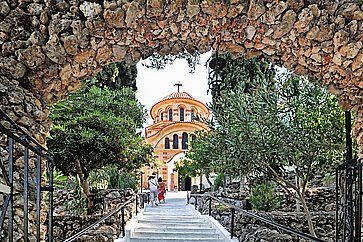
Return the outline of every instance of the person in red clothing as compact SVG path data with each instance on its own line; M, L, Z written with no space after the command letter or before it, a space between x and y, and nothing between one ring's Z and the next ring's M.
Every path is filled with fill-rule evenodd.
M165 204L165 184L160 176L158 179L158 197L159 203L163 200Z

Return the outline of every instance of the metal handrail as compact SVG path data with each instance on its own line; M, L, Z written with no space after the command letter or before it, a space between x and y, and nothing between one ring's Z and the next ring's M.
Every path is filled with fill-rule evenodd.
M2 110L0 110L0 117L4 119L6 121L10 123L11 123L12 127L15 127L15 130L19 132L29 140L35 144L38 149L40 149L44 151L47 151L47 149L43 146L35 139L31 136L15 122Z
M14 156L15 144L20 144L25 148L19 153L22 153L23 159L23 177L23 195L24 196L23 209L24 215L29 214L29 197L32 196L29 187L29 179L30 172L29 165L29 161L33 155L29 152L31 151L37 156L35 169L36 177L36 187L35 192L36 196L35 201L36 241L41 241L41 208L42 192L49 192L48 221L48 236L47 241L53 241L53 174L54 162L53 157L47 154L47 149L43 146L34 138L29 135L29 133L22 128L14 121L2 110L0 110L0 134L5 136L7 138L8 152L8 170L5 169L4 162L0 162L0 168L1 174L4 178L6 185L10 190L6 197L2 207L0 218L0 234L3 234L3 227L6 216L8 217L8 232L9 241L12 241L14 237L14 210L13 206L15 190L14 185L14 169L15 171ZM29 220L28 216L24 216L23 227L24 240L27 241L29 230L28 226ZM46 165L46 171L49 175L49 179L45 182L45 186L42 186L42 166ZM8 129L3 122L7 123L11 126ZM46 163L41 162L44 157L46 159Z
M132 202L132 199L130 199L124 203L120 205L115 209L111 211L107 214L97 221L78 232L65 240L63 241L65 242L69 242L73 241L83 235L87 232L92 229L94 229L103 222L110 217L121 210L122 210L123 213L123 210L126 206ZM122 230L124 234L124 221L122 221ZM136 194L136 202L138 198ZM124 214L122 214L122 217L124 217ZM123 218L122 220L124 220Z
M29 138L28 134L24 133L24 138L26 135L27 140L23 139L23 138L16 135L15 135L7 129L4 125L0 124L0 132L12 138L13 140L26 147L30 150L36 154L41 156L47 159L48 160L52 160L53 158L47 154L42 151L47 151L46 149L37 142L34 142L32 138ZM28 140L32 141L35 145L36 146L31 145L28 141Z
M197 209L197 197L209 197L210 201L209 208L209 217L211 214L211 201L212 199L232 209L231 234L231 238L233 238L234 220L234 211L239 211L250 217L254 218L274 227L278 228L285 231L286 232L290 233L302 238L317 242L326 242L323 240L315 237L309 234L303 233L304 232L297 231L291 228L278 223L251 212L245 210L241 208L221 200L220 199L209 194L188 194L188 204L189 202L189 196L192 197L196 197L195 206Z
M65 242L69 242L73 241L83 235L90 230L95 228L107 219L113 215L121 210L122 210L122 220L121 224L122 228L122 232L123 238L125 235L125 229L124 212L124 208L133 201L130 198L129 200L122 204L118 206L118 207L111 211L100 219L92 224L88 226L82 230L73 235L65 240L63 241ZM137 194L136 195L136 216L138 212L138 211L139 201L138 203L139 195L149 195L146 193L139 193Z

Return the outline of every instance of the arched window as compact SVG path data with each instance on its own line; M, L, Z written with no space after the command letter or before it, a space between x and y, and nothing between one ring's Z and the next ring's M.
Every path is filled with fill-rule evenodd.
M160 115L160 119L162 122L163 118L163 113L161 111Z
M178 149L179 148L178 144L179 144L178 136L179 135L175 134L173 136L173 149Z
M165 138L165 149L170 149L170 142L169 138Z
M173 121L173 110L171 109L169 109L168 113L168 117L169 121Z
M195 112L193 108L191 111L191 121L195 120Z
M196 135L194 134L191 135L191 139L192 143L196 138Z
M182 149L188 149L188 134L185 132L183 132L182 137Z
M180 121L184 121L184 108L180 108L179 111Z

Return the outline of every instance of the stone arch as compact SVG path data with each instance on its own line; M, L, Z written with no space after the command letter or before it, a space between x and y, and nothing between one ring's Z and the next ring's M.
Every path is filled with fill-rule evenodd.
M357 112L354 130L360 149L360 157L363 158L363 52L362 44L363 18L363 5L353 0L332 1L328 0L309 1L293 0L282 1L258 0L211 1L203 0L177 0L173 1L159 0L109 1L55 1L0 1L0 104L2 109L43 143L50 126L47 106L63 98L69 93L80 88L82 80L96 74L108 63L114 61L124 61L131 64L156 52L162 55L179 53L185 49L190 52L198 51L203 53L216 46L220 37L220 51L229 51L235 56L263 56L273 63L284 66L295 73L308 75L322 85L327 86L330 92L339 96L342 108Z
M162 54L176 54L185 49L191 52L197 50L203 53L215 46L217 37L221 38L220 47L221 51L228 51L235 55L244 55L248 57L263 55L273 63L280 64L299 74L307 74L319 80L322 84L330 86L330 90L341 97L347 108L354 106L351 100L359 98L354 95L349 97L349 90L354 87L360 90L363 70L362 61L363 52L360 34L363 19L362 6L354 1L335 1L321 0L314 3L299 1L233 1L229 5L221 1L194 1L178 0L169 2L164 0L135 0L130 2L122 1L109 1L102 4L79 0L77 5L63 1L55 5L51 2L34 4L13 2L11 6L3 1L1 29L2 65L1 74L10 79L21 80L23 85L29 84L32 92L41 95L41 99L50 104L80 87L80 80L95 74L108 62L122 60L133 64L155 52ZM28 19L31 26L24 25L24 17Z
M2 52L1 73L5 78L19 80L25 86L27 82L31 91L41 96L41 100L49 104L61 98L80 87L80 80L95 74L108 62L123 60L132 64L156 51L161 54L175 54L184 50L206 52L214 45L219 35L221 39L220 46L221 51L228 51L235 55L244 55L248 57L263 55L273 63L280 64L299 74L307 74L317 79L323 84L329 86L331 91L340 96L345 108L352 108L356 102L361 103L359 95L362 87L363 57L362 42L359 36L362 29L362 6L352 1L336 1L321 0L316 3L297 1L234 1L230 4L226 4L222 1L191 1L179 0L168 3L164 0L137 0L129 2L106 2L102 5L86 1L79 1L78 6L64 2L53 6L51 2L35 4L21 3L14 3L10 6L4 1L1 42ZM31 26L24 26L23 18L30 18ZM22 34L18 33L19 29L24 30Z

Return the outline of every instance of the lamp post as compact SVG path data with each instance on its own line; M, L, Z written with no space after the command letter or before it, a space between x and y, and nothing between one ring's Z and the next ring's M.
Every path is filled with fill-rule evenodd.
M218 47L214 55L208 64L208 71L209 75L208 77L209 83L208 81L209 88L212 92L212 95L214 95L214 97L219 97L220 95L222 80L221 74L221 70L225 68L227 64L226 60L218 55Z

